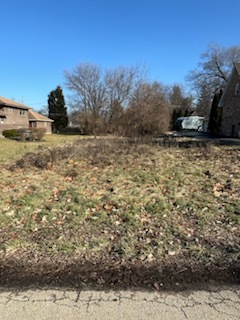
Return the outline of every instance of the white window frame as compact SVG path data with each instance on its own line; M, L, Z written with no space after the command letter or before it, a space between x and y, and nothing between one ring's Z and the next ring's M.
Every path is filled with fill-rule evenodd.
M26 110L22 109L19 109L19 115L25 116L26 114Z

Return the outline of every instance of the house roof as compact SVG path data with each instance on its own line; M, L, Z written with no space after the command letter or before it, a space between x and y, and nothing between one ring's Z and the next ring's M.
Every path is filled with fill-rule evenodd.
M234 73L237 72L237 73L240 77L240 63L235 63L231 74L229 78L228 82L224 90L218 105L219 107L223 107L225 99L226 93L227 92L233 77Z
M36 112L31 109L30 108L28 112L29 116L29 121L40 121L49 122L53 122L53 120L40 114Z
M28 110L30 108L25 105L14 101L0 96L0 105L12 107L20 109Z

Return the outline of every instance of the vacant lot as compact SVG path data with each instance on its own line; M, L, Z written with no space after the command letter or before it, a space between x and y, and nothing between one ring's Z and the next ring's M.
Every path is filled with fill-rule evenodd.
M111 139L86 139L50 149L42 148L35 153L27 154L20 160L2 165L0 183L0 235L1 283L33 282L75 285L93 284L101 285L153 285L158 289L163 283L205 281L211 279L222 281L239 281L240 259L240 165L240 148L212 146L197 148L165 148L158 145L131 143L123 139Z

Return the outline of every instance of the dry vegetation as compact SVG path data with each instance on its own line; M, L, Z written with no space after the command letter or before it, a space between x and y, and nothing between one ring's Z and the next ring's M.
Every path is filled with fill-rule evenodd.
M83 282L94 281L100 285L112 283L139 285L139 283L152 284L156 287L167 277L169 281L184 281L196 268L203 278L207 270L229 270L235 280L239 268L240 256L240 209L239 196L240 166L239 168L240 152L239 148L222 147L210 145L200 148L165 148L157 144L131 143L124 139L101 139L97 138L68 143L64 146L38 150L38 153L29 153L14 163L2 166L0 185L0 248L2 264L2 273L11 278L9 274L12 265L17 264L18 276L24 278L29 271L36 275L53 280L49 275L50 269L55 278L62 272L70 282L70 274L75 274ZM131 278L129 274L133 275L136 265L138 278ZM163 278L165 267L170 272ZM47 269L46 264L55 267ZM43 277L43 270L49 274Z

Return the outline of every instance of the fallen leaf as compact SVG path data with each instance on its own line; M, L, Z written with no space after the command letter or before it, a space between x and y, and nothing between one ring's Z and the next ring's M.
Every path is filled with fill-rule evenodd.
M156 290L159 291L160 291L160 287L159 283L155 282L153 285Z

